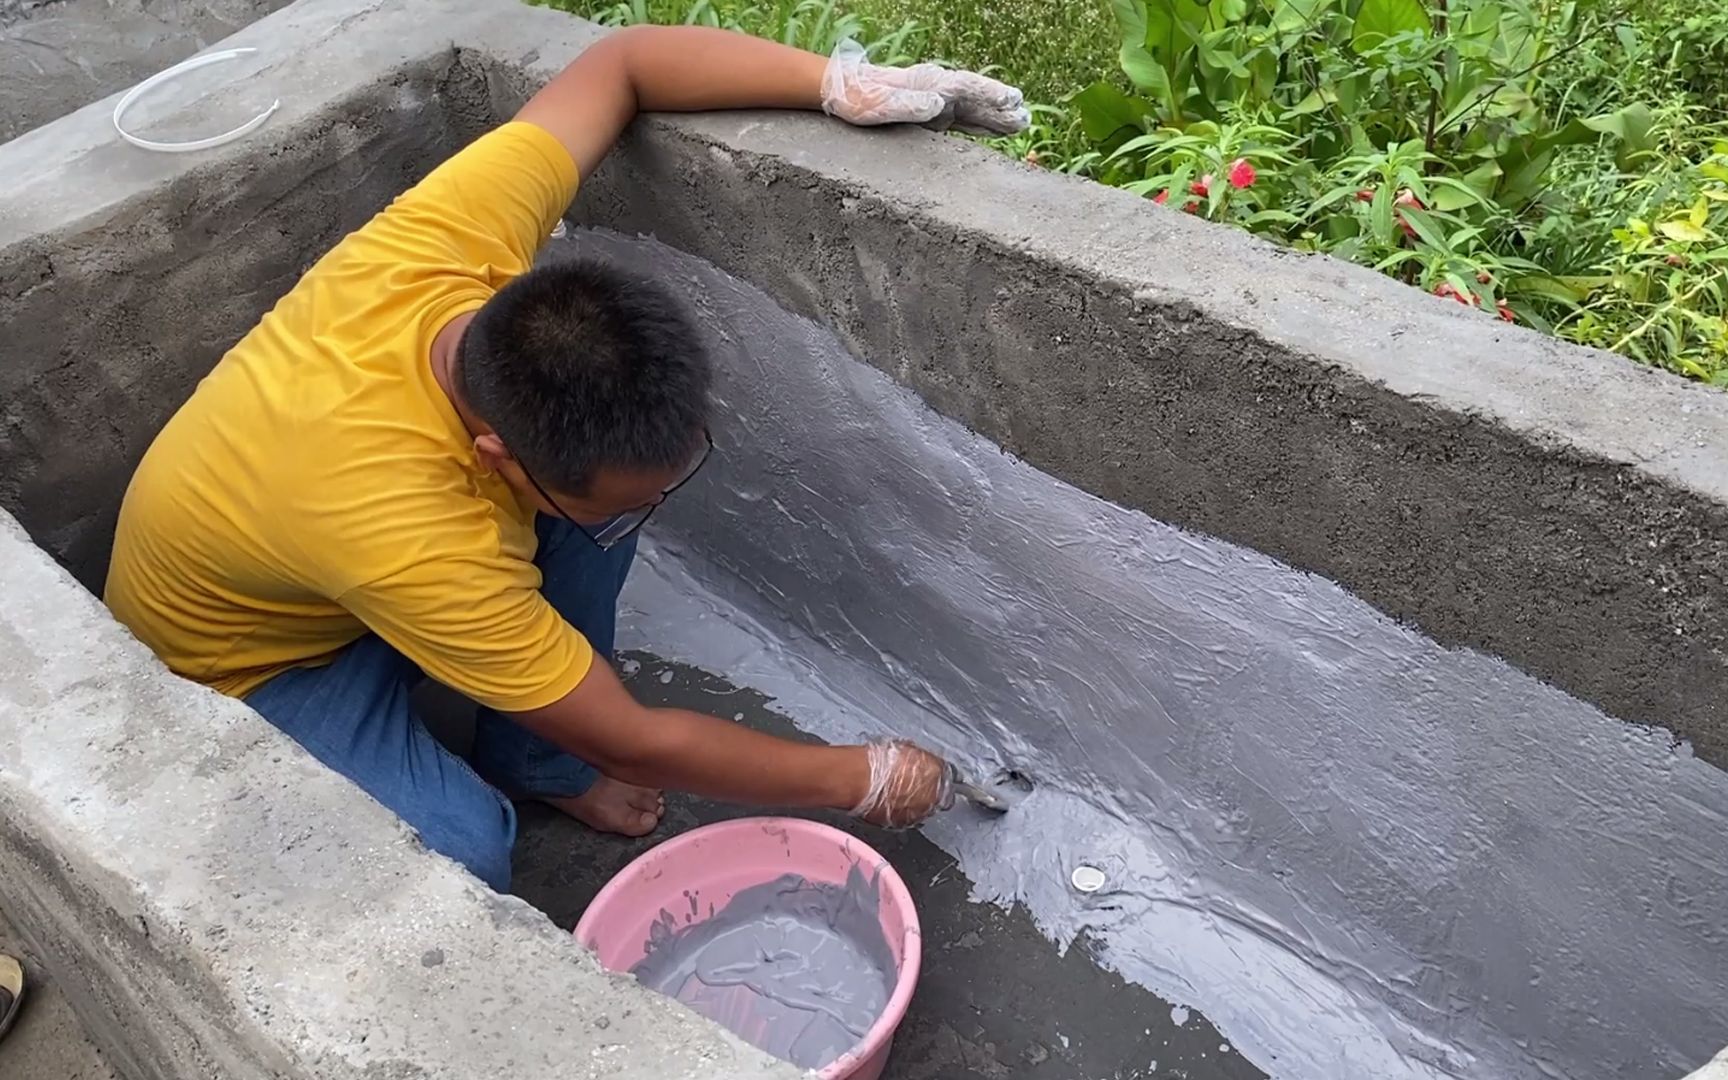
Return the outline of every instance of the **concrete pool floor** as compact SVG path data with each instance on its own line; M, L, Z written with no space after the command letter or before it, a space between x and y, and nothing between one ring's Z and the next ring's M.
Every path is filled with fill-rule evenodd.
M924 933L925 959L917 997L896 1041L886 1080L1144 1080L1157 1077L1221 1080L1260 1077L1265 1074L1237 1053L1205 1018L1187 1009L1177 1012L1186 1022L1175 1024L1170 1003L1096 965L1081 942L1062 956L1021 907L1010 910L969 901L970 883L948 855L915 831L892 833L858 825L839 815L813 815L854 833L881 852L904 878L917 903ZM560 927L571 928L599 887L651 843L709 822L759 812L682 796L671 796L664 825L654 836L640 842L600 836L546 807L523 806L513 891L546 912ZM775 734L797 736L797 730L760 694L704 672L641 653L626 656L641 667L629 677L636 694L649 704L678 706L731 717Z

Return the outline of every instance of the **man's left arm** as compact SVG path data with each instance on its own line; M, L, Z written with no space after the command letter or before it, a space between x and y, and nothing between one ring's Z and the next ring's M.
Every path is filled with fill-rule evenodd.
M741 34L701 27L641 27L618 31L595 43L535 95L515 117L549 131L569 152L583 178L590 174L638 112L683 112L749 108L822 109L843 120L860 125L914 123L1006 134L1025 128L1028 117L1018 90L984 76L926 65L900 69L871 65L858 48L844 46L831 58Z

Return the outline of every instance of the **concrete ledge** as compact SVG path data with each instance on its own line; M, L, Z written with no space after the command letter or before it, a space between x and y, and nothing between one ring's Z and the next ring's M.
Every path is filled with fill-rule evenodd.
M132 1078L366 1077L699 1080L798 1076L634 981L607 974L565 933L519 899L498 896L447 859L427 852L399 820L234 701L173 678L5 514L0 517L0 791L0 895L117 1068Z
M281 7L289 0L55 0L23 6L15 0L0 0L0 142L129 86L228 35L262 15Z

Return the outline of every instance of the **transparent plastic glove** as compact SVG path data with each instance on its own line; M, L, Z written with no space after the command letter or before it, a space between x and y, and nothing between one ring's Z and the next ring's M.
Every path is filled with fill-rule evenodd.
M935 812L953 806L952 771L941 758L908 741L893 740L872 742L867 746L871 775L870 787L864 798L850 811L853 816L886 828L907 828L917 824Z
M823 80L823 108L827 113L855 125L868 126L903 123L920 124L935 130L956 129L976 134L1014 134L1027 128L1030 119L1020 89L972 72L947 70L931 63L905 68L882 67L869 62L862 47L848 39L837 46L829 61Z

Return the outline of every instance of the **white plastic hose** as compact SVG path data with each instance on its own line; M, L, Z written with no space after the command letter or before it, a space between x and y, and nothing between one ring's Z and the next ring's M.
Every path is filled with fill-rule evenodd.
M263 125L280 106L280 99L276 100L264 111L242 125L220 135L184 142L162 142L146 139L129 133L122 124L122 115L147 91L181 74L212 64L226 61L257 52L255 47L241 47L195 56L172 66L142 81L125 94L115 106L112 118L114 129L126 141L145 150L172 153L189 152L214 148L241 138Z

